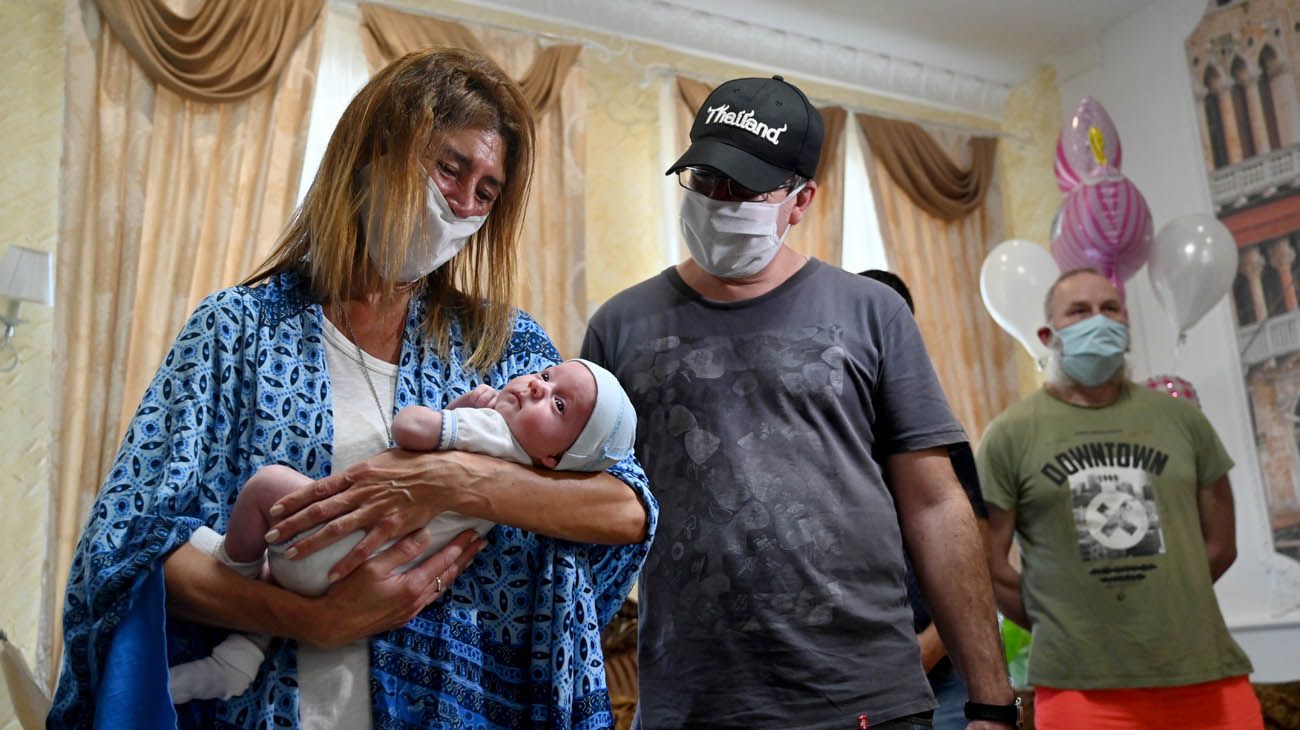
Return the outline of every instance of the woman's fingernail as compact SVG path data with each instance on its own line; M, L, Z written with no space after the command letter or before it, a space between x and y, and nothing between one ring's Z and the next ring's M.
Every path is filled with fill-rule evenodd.
M284 512L284 508L281 504L276 504L271 507L269 511L269 516L275 517L278 516Z
M327 574L327 581L332 584L338 581L339 577L337 573L331 572Z
M298 552L296 547L290 547L285 553L285 557L292 559L296 556Z
M279 537L279 533L278 529L272 529L265 534L264 539L267 543L272 544L278 542Z

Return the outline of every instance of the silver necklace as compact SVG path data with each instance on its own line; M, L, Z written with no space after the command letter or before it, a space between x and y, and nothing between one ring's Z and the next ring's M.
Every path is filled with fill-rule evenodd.
M341 319L346 331L356 350L356 361L369 387L373 400L385 429L389 447L393 447L395 443L393 439L389 416L385 412L365 361L363 351L352 328L347 311L346 303L342 303L340 307ZM394 397L396 397L396 388L394 384Z

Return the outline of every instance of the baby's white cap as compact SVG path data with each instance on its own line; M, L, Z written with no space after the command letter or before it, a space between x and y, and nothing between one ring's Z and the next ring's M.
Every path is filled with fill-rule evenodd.
M602 471L632 454L636 431L636 413L625 392L614 375L601 366L587 360L576 358L572 360L584 365L594 376L597 387L596 397L591 416L575 441L556 466L556 470L589 471Z

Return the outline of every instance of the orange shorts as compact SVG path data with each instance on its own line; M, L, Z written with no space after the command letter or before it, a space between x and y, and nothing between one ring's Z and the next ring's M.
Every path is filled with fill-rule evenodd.
M1077 690L1057 689L1040 686L1035 688L1034 712L1035 726L1040 730L1154 730L1165 728L1184 730L1264 730L1260 706L1248 679L1243 676L1184 686L1123 689Z

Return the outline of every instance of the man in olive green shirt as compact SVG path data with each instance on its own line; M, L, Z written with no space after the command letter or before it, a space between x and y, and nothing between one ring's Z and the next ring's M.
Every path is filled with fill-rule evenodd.
M1033 630L1028 681L1037 688L1037 727L1044 729L1101 726L1101 716L1125 720L1118 727L1162 726L1186 712L1195 718L1177 727L1262 727L1258 706L1245 679L1252 665L1227 631L1211 585L1236 559L1233 500L1227 474L1233 464L1208 421L1194 405L1132 384L1124 370L1128 339L1127 313L1116 287L1094 271L1064 273L1048 292L1045 309L1048 324L1037 333L1054 354L1046 385L998 417L985 435L976 458L989 516L990 564L1000 611L1017 623ZM1225 698L1243 717L1207 714L1204 703L1219 706ZM1020 543L1023 573L1016 573L1008 559L1013 534Z

